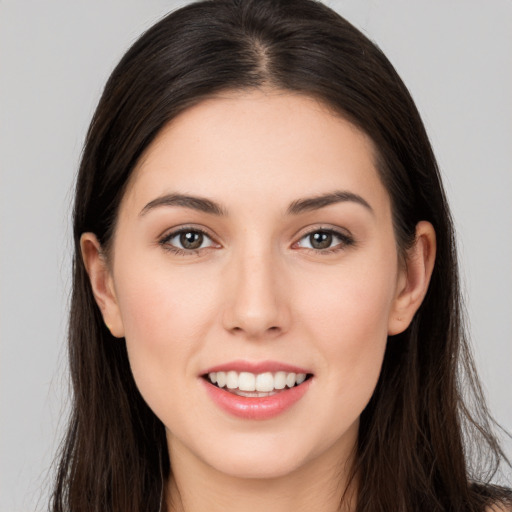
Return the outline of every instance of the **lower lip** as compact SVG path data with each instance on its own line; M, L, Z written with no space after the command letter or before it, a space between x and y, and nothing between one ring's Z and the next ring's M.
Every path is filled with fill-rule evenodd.
M260 420L270 419L282 413L291 407L302 398L309 388L312 378L310 378L297 386L280 391L273 395L264 397L247 397L239 396L216 386L212 384L205 379L201 378L209 395L216 404L222 409L232 415L238 417L245 419Z

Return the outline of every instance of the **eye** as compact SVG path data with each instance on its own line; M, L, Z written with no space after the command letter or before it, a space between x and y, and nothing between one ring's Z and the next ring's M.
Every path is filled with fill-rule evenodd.
M212 239L204 232L195 228L183 228L165 236L159 243L167 249L173 252L181 254L186 253L194 253L202 249L216 246Z
M320 252L336 252L337 250L341 250L346 247L354 244L354 241L352 237L346 234L341 233L331 229L320 229L309 233L301 238L296 244L297 247L313 250Z

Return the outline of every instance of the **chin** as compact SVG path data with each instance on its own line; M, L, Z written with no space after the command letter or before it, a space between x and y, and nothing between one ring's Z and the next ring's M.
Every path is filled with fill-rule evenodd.
M209 468L230 477L252 479L261 479L280 478L297 470L308 456L304 443L292 435L274 432L263 432L255 430L261 426L255 425L254 430L245 432L230 430L223 433L217 432L214 436L214 430L198 432L196 436L173 436L168 433L168 440L172 461L173 455L179 459L193 454L198 470Z
M284 477L304 468L325 449L321 442L315 443L313 439L294 436L293 431L285 433L233 433L224 439L218 438L214 445L210 443L196 454L211 467L224 474L233 477L251 479L275 479Z
M236 456L236 454L232 457L227 457L220 461L216 461L215 468L222 473L232 477L257 480L262 479L276 479L284 477L298 470L302 465L303 461L297 459L296 455L288 455L282 452L278 452L277 457L275 453L271 458L267 457L263 457L259 454L250 455L243 457Z

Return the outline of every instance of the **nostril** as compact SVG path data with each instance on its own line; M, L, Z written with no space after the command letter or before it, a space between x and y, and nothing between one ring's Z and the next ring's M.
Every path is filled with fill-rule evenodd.
M277 326L272 326L267 328L264 332L269 333L277 333L281 332L281 328ZM231 332L234 333L241 333L246 332L249 330L238 326L234 326L236 327L231 328Z

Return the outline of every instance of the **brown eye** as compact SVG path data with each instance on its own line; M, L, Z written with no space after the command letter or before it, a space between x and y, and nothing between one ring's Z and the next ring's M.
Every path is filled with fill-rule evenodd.
M332 243L333 239L333 235L331 232L323 231L317 231L319 232L312 233L309 237L310 244L312 248L321 250L322 249L326 249L330 247Z
M354 244L355 242L353 238L348 234L329 229L319 229L303 236L297 243L296 247L302 248L319 252L320 253L329 253L336 252Z
M192 254L196 252L216 245L213 241L207 234L202 232L201 230L184 228L173 232L164 237L160 242L163 247L169 250L177 253L184 254L188 251Z
M182 232L179 237L180 244L184 249L188 249L192 250L199 249L203 243L204 236L201 232L193 231L187 232Z

